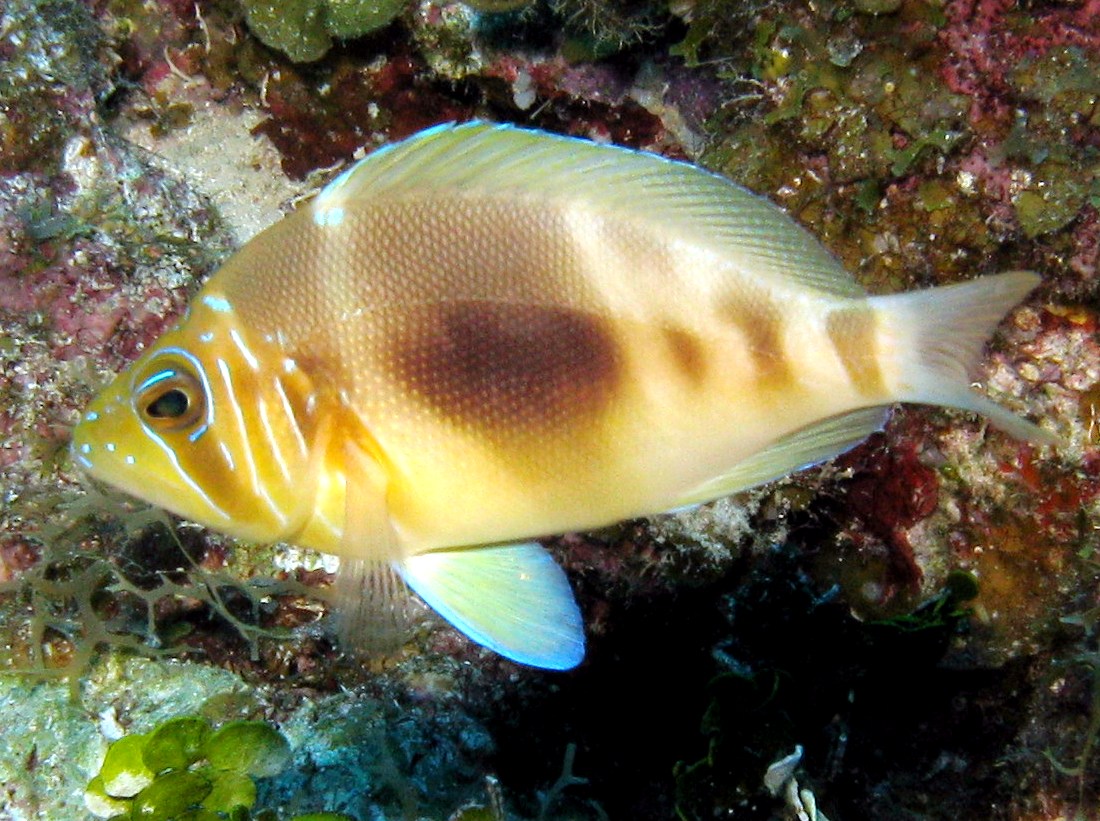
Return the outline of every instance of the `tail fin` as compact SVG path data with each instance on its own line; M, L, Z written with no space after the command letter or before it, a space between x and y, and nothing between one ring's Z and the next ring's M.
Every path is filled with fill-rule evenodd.
M887 318L888 327L896 329L900 363L899 400L940 405L977 412L988 417L993 424L1016 438L1043 444L1054 444L1059 441L1055 435L1022 418L971 390L969 376L981 359L984 344L1007 313L1040 283L1040 277L1033 272L1011 271L959 284L920 291L872 298L871 303Z

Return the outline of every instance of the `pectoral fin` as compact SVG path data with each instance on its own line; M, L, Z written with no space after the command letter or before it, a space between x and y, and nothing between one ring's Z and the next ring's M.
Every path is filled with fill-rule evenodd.
M472 640L516 662L537 667L562 670L577 666L584 656L584 637L582 619L565 574L546 550L536 543L436 551L408 557L399 570L407 584L431 607Z

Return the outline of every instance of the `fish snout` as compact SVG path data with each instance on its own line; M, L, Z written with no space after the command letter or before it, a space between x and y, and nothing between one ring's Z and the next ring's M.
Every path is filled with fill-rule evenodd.
M102 471L106 463L115 462L134 464L134 456L122 453L118 439L118 408L113 405L98 404L85 412L74 428L70 444L70 453L75 463L84 470L94 474Z

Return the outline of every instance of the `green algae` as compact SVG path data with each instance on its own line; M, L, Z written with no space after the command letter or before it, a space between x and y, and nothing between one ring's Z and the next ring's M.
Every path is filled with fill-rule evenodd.
M1085 127L1095 127L1100 121L1100 90L1096 78L1100 72L1100 56L1075 47L1059 46L1021 61L1008 78L1015 93L1031 104L1021 110L1001 148L1005 160L1025 167L1029 183L1014 195L1012 203L1021 228L1029 239L1059 231L1073 221L1086 204L1094 204L1100 192L1100 149L1075 137Z
M1048 106L1042 113L1059 116L1074 115L1086 120L1096 117L1097 99L1100 89L1096 78L1100 73L1100 55L1082 48L1068 45L1051 47L1039 56L1030 56L1022 60L1010 75L1010 82L1019 92Z
M1048 160L1038 165L1032 172L1030 185L1013 199L1016 216L1026 237L1031 238L1057 231L1069 224L1089 200L1091 194L1100 193L1100 165L1086 169L1084 174L1079 166L1058 160Z
M341 39L351 39L362 36L388 25L402 10L406 4L404 0L327 0L325 23L326 29L333 37Z
M21 676L0 675L0 715L4 715L6 753L0 757L0 778L6 786L5 801L20 817L83 818L83 787L101 766L107 746L101 731L101 722L108 724L115 715L123 715L136 735L153 729L157 723L183 712L198 710L209 696L241 687L240 678L214 667L107 655L90 668L82 684L82 704L72 702L67 685L61 682L33 681ZM103 794L105 812L116 805Z
M468 6L480 12L491 13L499 13L515 11L532 4L532 0L463 0L463 4Z
M1089 679L1090 700L1087 726L1080 735L1079 748L1076 752L1076 763L1071 764L1060 758L1048 747L1043 753L1057 772L1078 780L1078 799L1081 806L1086 806L1087 781L1090 771L1089 765L1100 742L1100 654L1093 649L1086 649L1069 660L1074 667L1085 672ZM1097 628L1100 623L1100 607L1092 607L1087 610L1066 616L1061 619L1062 623L1084 629L1085 647L1093 648L1099 635ZM1095 571L1097 567L1096 558L1087 558L1083 561L1092 565Z
M321 59L332 46L332 37L326 29L324 17L324 4L319 0L295 0L291 2L251 2L246 4L246 17L250 30L265 44L284 53L294 62L311 62Z
M288 764L292 755L285 737L269 723L256 721L232 721L214 731L207 720L187 714L161 723L151 733L127 735L110 745L99 773L88 782L84 796L86 808L98 817L120 816L151 821L171 821L182 818L230 818L245 821L256 802L257 790L253 779L277 776Z
M173 769L181 770L189 767L201 758L211 731L208 722L196 717L184 716L163 723L154 730L146 741L141 752L144 764L153 774Z
M206 808L199 806L212 790L212 782L203 773L195 771L173 771L158 776L153 782L134 797L130 812L132 818L153 821L170 821L182 815L186 811Z
M103 780L102 776L97 775L86 786L84 794L84 806L92 814L100 818L122 816L129 814L131 803L125 798L116 798L109 794Z
M755 69L761 80L779 83L781 93L774 109L763 116L766 123L772 126L790 120L798 123L797 142L807 150L823 150L829 158L832 178L837 182L905 175L925 153L947 156L965 134L966 99L939 87L930 88L924 78L926 71L913 61L908 46L879 45L876 49L855 49L849 44L842 60L836 60L836 41L860 42L858 33L842 30L832 35L796 25L776 24L762 30L775 32L758 43Z
M848 111L862 113L876 130L897 128L913 137L920 137L937 127L961 126L965 113L966 99L943 89L929 89L920 63L914 64L910 44L878 43L875 48L856 48L868 35L853 30L833 29L820 32L801 26L776 22L762 27L756 51L754 72L763 81L784 83L776 107L766 118L770 124L789 119L810 119L811 126L803 126L807 140L819 138L829 131L832 122ZM825 101L806 107L807 95L826 92ZM845 43L843 58L837 57L840 40ZM844 138L844 127L833 138Z
M728 74L749 74L760 91L718 111L706 124L712 137L700 162L773 199L813 231L873 293L911 288L913 269L933 272L938 281L949 282L983 264L1006 239L1004 223L991 220L984 192L973 188L974 177L956 169L975 145L968 98L929 78L937 75L944 54L936 37L943 10L934 2L907 0L894 14L861 14L842 4L826 4L809 11L778 7L762 9L754 27L750 50L740 55L726 52Z
M560 48L561 55L569 62L593 62L610 57L658 35L662 29L662 23L668 9L664 3L647 0L636 2L625 0L549 0L549 8L559 21L565 36Z
M290 756L290 750L285 738L266 723L253 721L237 721L225 725L212 735L204 746L206 756L214 768L229 770L256 777L267 777L277 774L286 766Z
M774 0L682 0L677 3L668 3L669 10L681 18L688 25L683 38L668 49L671 55L682 58L690 69L711 63L720 66L720 74L733 79L741 72L738 68L745 43L758 35L760 24L767 25L765 12L777 5Z
M228 818L234 821L356 821L346 810L371 804L378 818L451 818L458 808L488 807L494 821L505 819L503 796L495 780L484 785L462 759L483 731L468 723L452 738L442 723L430 728L416 727L417 739L406 738L410 722L408 709L344 693L328 695L314 693L281 719L279 727L272 721L233 718L241 711L236 701L243 698L248 712L271 711L271 704L250 700L262 693L238 681L213 693L191 677L206 675L199 665L175 665L176 686L189 692L176 703L186 710L150 725L147 716L135 722L135 732L113 742L102 762L121 757L133 763L135 753L148 766L155 738L164 748L176 743L181 754L173 760L182 766L160 770L132 797L116 796L104 787L103 775L87 767L83 797L87 809L101 817L211 821ZM132 684L148 687L148 695L159 703L163 692L149 676L156 664L126 665L136 676ZM449 775L424 780L426 768L443 767ZM570 781L547 792L553 804ZM436 723L441 718L436 704L431 709ZM315 806L321 801L342 813ZM463 744L461 751L451 747L456 739ZM202 738L197 756L192 745ZM79 720L93 724L85 713Z
M847 162L870 163L872 175L856 179L835 198L830 192L830 182L805 181L797 190L808 192L807 213L815 209L844 209L844 194L854 189L861 193L860 214L879 227L874 230L857 226L852 236L877 238L891 230L888 226L896 222L901 225L896 234L900 245L915 247L922 237L918 227L942 218L946 223L937 230L951 230L952 224L959 222L958 232L964 238L960 248L975 247L973 238L990 236L976 197L965 193L965 187L956 183L952 172L937 174L934 170L937 163L956 155L957 147L949 147L950 155L939 152L934 146L919 152L906 151L900 160L884 147L877 147L863 158L846 149L849 159L825 154L831 163L843 159ZM759 159L761 176L773 176L775 188L759 189L773 192L797 179L796 169L806 156L814 157L817 148L826 145L831 129L852 130L851 145L875 132L875 117L862 116L858 119L844 109L844 89L841 85L840 102L825 100L843 111L834 121L819 120L826 126L815 134L800 135L797 130L802 113L788 121L750 131L747 127L742 141L747 144L750 134L765 134L766 144L759 147L759 154L772 154L774 159ZM843 31L839 31L824 42L831 65L844 69L861 65L860 55L853 55L852 40L842 37ZM895 162L907 162L903 172L916 175L916 192L908 202L898 191L893 173ZM791 145L805 153L795 161L784 154ZM316 747L318 754L326 752L324 745L319 742ZM914 256L908 262L923 265L921 258ZM866 43L874 49L874 38L866 38ZM480 807L481 813L489 818L488 808ZM785 83L789 78L781 73L778 77ZM199 818L197 813L183 817ZM803 172L810 166L802 164Z
M387 25L394 20L406 5L405 0L288 0L284 3L273 0L244 0L247 21L250 29L263 43L286 54L294 62L313 62L323 58L332 46L334 39L352 39L366 35Z
M246 580L234 572L206 570L191 554L165 513L147 508L129 509L113 498L94 494L70 506L27 539L42 544L40 561L13 581L0 583L0 611L4 642L0 655L0 672L16 673L36 680L67 679L75 701L79 699L80 680L98 657L113 647L148 656L179 656L189 651L188 641L195 638L193 625L186 619L174 619L169 615L178 605L210 607L230 644L244 638L249 659L258 660L262 643L290 640L295 631L263 625L262 603L274 595L290 593L292 589L307 597L318 591L292 581L258 577ZM123 518L113 524L99 517L111 511ZM99 551L100 544L111 545L109 554ZM165 562L167 567L156 567L157 560Z
M253 809L257 800L257 786L249 775L239 772L224 771L213 774L210 792L202 799L202 808L212 812L230 815L235 812L240 812L240 808Z
M854 5L857 11L866 14L876 15L883 14L891 14L898 11L902 5L902 0L854 0Z
M132 798L152 783L157 775L145 764L144 751L148 738L140 733L120 739L109 748L98 776L106 793L114 798Z

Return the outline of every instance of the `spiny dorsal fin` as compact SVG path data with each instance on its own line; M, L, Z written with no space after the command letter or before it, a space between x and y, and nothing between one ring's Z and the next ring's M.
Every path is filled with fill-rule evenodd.
M378 150L342 173L309 206L318 225L339 224L345 211L357 201L376 202L450 193L489 196L521 196L568 203L572 207L658 227L726 258L771 271L807 287L842 296L863 297L864 291L838 261L811 235L775 205L720 176L691 165L648 153L503 125L475 122L438 126Z

